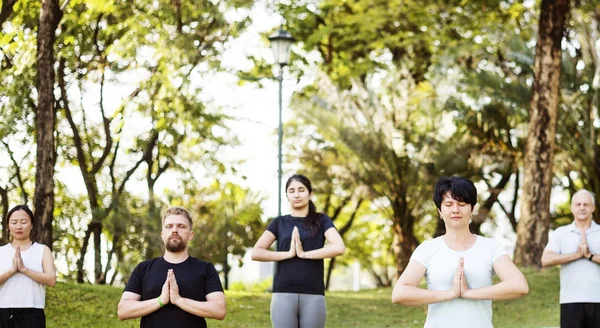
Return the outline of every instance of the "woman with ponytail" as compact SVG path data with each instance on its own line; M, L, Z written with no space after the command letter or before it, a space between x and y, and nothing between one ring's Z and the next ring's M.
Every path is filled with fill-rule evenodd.
M328 215L316 212L315 204L311 201L312 187L309 179L303 175L297 174L289 178L286 184L286 195L292 208L291 214L277 217L268 226L266 230L257 242L252 252L252 259L256 261L277 261L273 285L273 294L271 304L271 320L274 328L296 328L300 327L321 328L325 326L326 316L325 290L323 278L324 270L323 259L335 257L344 253L345 247L342 239ZM276 251L270 251L269 247L277 240Z

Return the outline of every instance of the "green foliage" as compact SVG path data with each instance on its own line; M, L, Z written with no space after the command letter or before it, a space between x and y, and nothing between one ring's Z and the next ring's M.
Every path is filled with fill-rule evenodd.
M375 210L371 213L361 216L352 229L345 240L346 246L346 252L343 257L349 260L353 259L358 260L362 267L369 272L379 287L389 287L395 274L393 268L395 264L394 254L392 248L394 236L391 230L390 220L384 217L378 216Z
M388 231L404 241L401 250L396 248L395 253L407 263L409 255L418 243L415 233L416 224L432 210L430 203L424 203L422 199L429 199L438 168L434 166L438 146L444 142L442 108L434 87L428 81L416 84L407 70L398 70L376 76L365 82L354 80L351 89L343 90L326 76L320 76L314 87L308 88L294 100L293 107L301 124L295 131L303 132L302 138L308 146L303 148L305 163L322 163L322 158L339 158L330 169L340 175L350 177L345 180L351 183L341 188L365 186L367 199L372 199L379 212L394 228ZM332 182L344 181L338 178ZM397 270L403 270L402 263Z
M191 255L219 264L224 264L228 255L236 257L240 262L247 249L257 241L263 228L261 204L264 198L246 189L232 183L222 183L215 181L212 185L199 191L193 199L189 201L189 207L195 215L194 227L195 237L191 243L189 251Z
M271 290L273 281L270 277L269 279L265 279L259 282L248 284L250 283L236 282L232 283L228 291L229 292L243 292L262 293L267 292Z
M65 278L75 278L83 269L84 245L89 237L90 222L102 225L102 238L93 238L89 248L94 250L96 279L101 271L110 273L115 265L117 272L126 275L138 261L157 253L155 239L160 228L154 187L157 181L167 170L183 178L196 174L188 183L197 188L198 162L201 162L207 176L220 176L235 171L234 163L222 163L216 156L217 150L224 144L235 146L236 140L224 133L226 116L201 91L210 81L197 76L207 76L221 69L221 55L231 40L239 35L250 24L249 9L253 6L254 0L240 0L194 3L182 1L94 1L72 0L66 6L56 34L56 116L57 171L78 169L85 182L87 196L70 193L69 186L58 185L56 199L55 246L69 270L63 272ZM34 177L24 173L33 172L34 154L23 152L24 146L34 144L35 78L37 28L40 6L40 1L20 0L14 7L14 12L3 25L0 40L0 113L4 119L0 126L0 136L9 143L0 146L2 156L18 148L14 163L6 168L7 181L0 181L0 185L8 190L11 201L18 198L18 189L29 192ZM148 198L125 187L130 180L146 181ZM101 240L107 241L109 261L101 263Z
M441 1L357 0L347 1L331 0L319 1L308 0L278 4L277 9L286 18L288 28L298 40L302 41L303 50L310 53L316 51L320 56L320 66L335 82L350 88L352 78L364 78L380 69L388 69L390 65L398 67L403 65L410 70L413 79L418 83L424 81L428 72L432 66L449 57L459 60L467 60L474 51L484 51L488 47L499 42L497 35L491 32L499 25L505 28L514 25L515 20L521 18L524 11L523 4L495 1Z

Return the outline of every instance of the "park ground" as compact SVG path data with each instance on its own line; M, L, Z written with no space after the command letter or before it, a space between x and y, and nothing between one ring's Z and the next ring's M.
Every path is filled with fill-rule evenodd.
M102 328L139 327L139 320L120 321L117 316L117 305L122 292L122 288L94 285L84 285L69 283L59 283L53 288L48 288L46 308L47 327L95 327ZM427 307L405 307L392 304L390 300L391 287L357 292L327 292L328 315L326 327L365 327L369 328L384 327L423 327ZM559 272L557 268L543 270L524 270L530 286L530 294L524 298L512 301L497 301L493 303L493 322L495 328L559 327ZM270 294L265 292L227 291L227 315L224 321L208 320L208 327L215 328L270 327L269 312Z

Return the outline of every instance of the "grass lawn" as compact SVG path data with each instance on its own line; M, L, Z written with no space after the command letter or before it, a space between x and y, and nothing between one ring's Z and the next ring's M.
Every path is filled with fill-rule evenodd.
M119 321L116 315L116 308L123 289L106 286L83 285L59 283L56 287L47 289L46 315L48 327L100 327L114 328L125 327L139 327L139 320ZM328 314L326 327L423 327L426 314L427 307L404 307L392 304L390 300L391 288L355 292L333 292L327 293ZM527 297L513 301L497 301L493 303L495 328L559 327L559 276L557 267L549 270L525 272L530 285L530 293ZM269 311L270 297L269 293L226 292L228 307L225 321L208 320L209 327L235 328L252 327L270 327Z

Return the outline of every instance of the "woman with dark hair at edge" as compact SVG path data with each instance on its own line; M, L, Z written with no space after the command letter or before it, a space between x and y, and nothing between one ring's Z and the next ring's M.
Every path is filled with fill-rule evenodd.
M35 226L35 220L32 211L25 205L17 205L9 211L6 218L9 232L9 243L0 248L0 327L13 328L41 328L46 326L44 309L45 305L45 286L54 286L56 282L56 276L53 256L48 246L34 242L33 238Z
M433 199L446 228L446 234L429 241L425 241L414 251L406 268L396 283L392 295L392 303L408 306L418 306L429 304L425 328L493 328L491 301L496 300L507 300L519 298L528 294L529 288L525 278L496 240L472 234L469 230L469 222L473 214L473 209L477 202L477 191L472 181L466 178L453 176L440 178L436 184ZM418 286L424 276L426 278L427 290ZM492 277L495 272L501 281L493 285Z
M316 212L315 204L311 201L312 187L308 178L300 174L296 174L289 178L286 184L286 192L287 198L292 208L291 214L277 217L268 226L266 230L254 246L252 253L252 259L256 261L277 261L273 285L273 292L270 311L273 328L321 328L325 326L326 314L325 290L323 277L324 271L323 258L330 258L343 254L345 250L344 242L328 215ZM269 247L277 240L277 251L270 251ZM326 239L329 245L324 245Z

